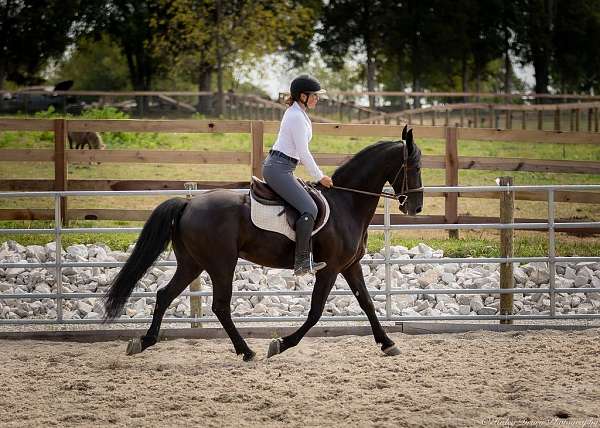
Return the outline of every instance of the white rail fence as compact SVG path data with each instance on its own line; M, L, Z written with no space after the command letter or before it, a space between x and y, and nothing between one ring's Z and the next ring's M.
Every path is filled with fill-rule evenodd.
M385 259L362 260L365 265L385 265L385 287L381 289L368 289L371 296L386 295L385 315L378 317L383 321L479 320L528 320L599 319L600 314L557 314L555 308L556 294L561 293L600 293L600 288L556 288L556 263L600 262L600 257L557 257L555 228L600 228L600 222L555 223L555 205L554 192L559 191L600 191L600 185L546 185L542 186L484 186L462 187L425 187L424 192L507 192L530 191L546 193L548 202L548 221L539 223L448 224L410 224L390 225L390 201L385 199L384 225L370 225L369 230L384 232ZM536 257L448 258L429 258L395 259L391 257L390 244L390 232L407 229L536 229L548 231L548 255ZM550 274L548 288L476 288L460 289L452 288L430 289L392 287L391 265L416 264L476 263L481 264L529 263L530 262L547 262ZM477 315L407 316L393 315L391 309L392 297L400 295L441 294L487 294L516 294L549 294L551 303L549 313L521 315L515 314ZM0 268L44 268L55 271L55 287L52 293L0 293L0 302L10 299L25 300L53 299L56 303L57 318L44 318L0 319L0 324L98 324L102 320L63 319L63 301L71 299L100 298L103 293L64 292L62 285L62 269L69 267L121 267L125 262L68 262L57 256L53 262L37 263L8 263L0 260ZM0 237L5 234L54 234L58 255L63 234L84 233L124 233L141 232L141 227L62 228L61 223L61 197L134 196L176 196L200 194L206 190L167 190L163 191L74 191L52 192L0 192L0 199L13 198L53 198L55 214L54 228L40 229L0 229ZM233 297L270 296L304 296L313 294L311 290L285 290L268 289L255 291L233 290ZM243 322L290 322L305 321L305 316L244 316L233 318ZM165 317L164 322L189 323L217 323L216 317L203 316L199 317ZM366 316L322 316L321 321L367 321ZM149 323L152 318L118 318L115 323ZM186 291L180 295L194 297L212 297L212 291ZM131 298L156 297L156 292L132 292ZM351 290L333 290L330 295L337 296L353 295ZM155 262L155 266L177 266L175 261ZM238 265L251 265L246 261L240 259ZM240 192L248 192L242 188Z

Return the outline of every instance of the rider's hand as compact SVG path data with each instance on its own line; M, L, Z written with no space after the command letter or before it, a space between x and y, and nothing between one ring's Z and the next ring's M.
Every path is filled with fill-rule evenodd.
M328 188L332 187L333 186L333 182L331 178L331 177L324 175L319 182L322 185Z

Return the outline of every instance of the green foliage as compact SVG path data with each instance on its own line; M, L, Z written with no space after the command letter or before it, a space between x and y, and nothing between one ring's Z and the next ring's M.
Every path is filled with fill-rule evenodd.
M20 84L36 84L42 81L39 74L51 58L62 54L72 39L75 32L72 26L77 17L80 1L74 0L4 0L0 4L0 90L6 78Z
M77 43L73 52L65 59L60 62L54 79L58 81L74 79L73 89L80 90L109 91L121 91L131 89L126 60L117 44L105 33L97 40L91 37L82 38Z
M165 140L157 133L137 133L115 132L106 132L101 134L104 142L109 149L124 148L156 148L165 147ZM0 148L19 147L19 148L42 147L50 147L53 143L53 132L46 132L35 133L21 132L6 132L0 133ZM81 115L75 116L56 112L53 107L49 107L48 110L35 113L35 118L52 119L56 118L83 119L130 119L128 114L120 111L113 107L94 108L84 110Z

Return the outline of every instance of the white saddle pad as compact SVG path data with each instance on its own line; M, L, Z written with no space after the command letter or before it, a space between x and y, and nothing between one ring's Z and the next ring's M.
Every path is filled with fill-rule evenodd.
M296 233L287 223L285 214L283 213L284 205L268 205L262 204L253 198L250 191L251 207L251 219L254 225L261 229L283 234L291 240L295 242ZM317 189L318 197L324 202L325 210L324 222L312 232L312 236L316 235L327 223L330 215L330 208L326 199Z

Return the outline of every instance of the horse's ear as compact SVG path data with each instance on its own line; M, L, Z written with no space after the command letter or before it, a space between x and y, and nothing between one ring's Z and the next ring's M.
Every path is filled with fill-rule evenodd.
M405 139L409 152L412 152L414 149L414 144L413 129L411 128L407 133Z
M407 126L406 124L402 131L402 135L401 139L404 140L406 140L407 132L408 128L408 124Z

